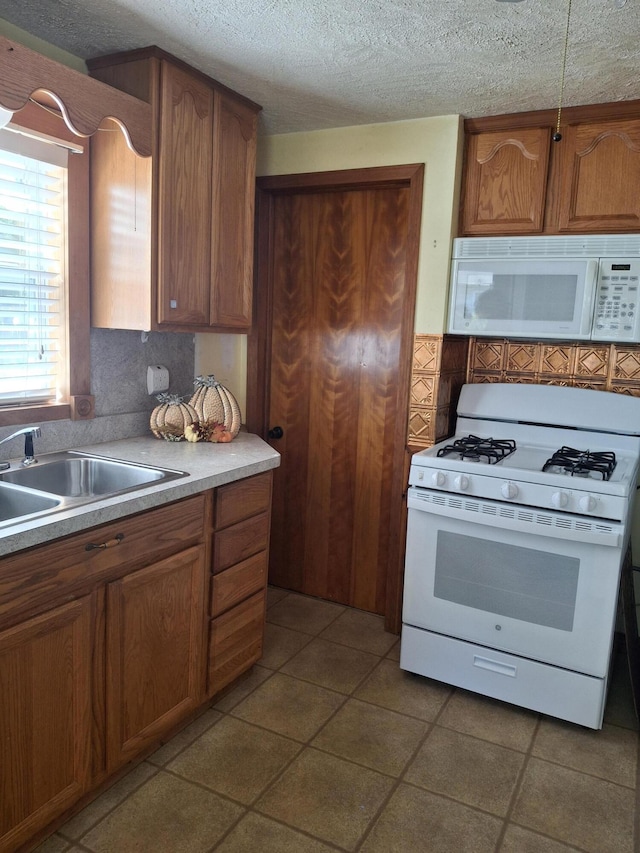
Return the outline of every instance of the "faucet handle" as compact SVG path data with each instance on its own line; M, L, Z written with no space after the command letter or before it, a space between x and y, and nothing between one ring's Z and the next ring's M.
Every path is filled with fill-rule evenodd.
M22 466L28 466L37 462L35 457L33 439L41 436L41 431L40 427L35 427L32 429L25 432L25 443L24 458L22 461Z

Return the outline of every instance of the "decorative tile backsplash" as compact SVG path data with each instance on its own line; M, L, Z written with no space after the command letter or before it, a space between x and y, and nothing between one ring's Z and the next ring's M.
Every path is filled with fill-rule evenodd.
M632 345L524 341L499 338L465 338L446 335L415 335L414 346L408 438L408 448L416 450L431 446L451 435L460 388L465 382L474 383L501 382L555 384L621 393L640 397L640 347Z
M504 339L470 338L469 343L467 382L530 382L590 388L640 396L640 348L636 346L622 346L615 344L552 343L544 342L516 341Z
M436 442L450 434L452 418L455 414L459 391L465 380L466 374L468 343L467 339L445 335L415 335L414 346L408 438L409 447L416 450L431 446Z

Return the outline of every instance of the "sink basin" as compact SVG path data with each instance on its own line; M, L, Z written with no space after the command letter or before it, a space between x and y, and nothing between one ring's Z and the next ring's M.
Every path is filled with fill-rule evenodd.
M0 482L0 523L11 522L36 515L56 508L61 504L61 500L45 495L37 494Z
M184 472L158 468L70 451L42 457L39 462L31 467L14 469L0 474L0 480L43 492L68 498L94 499L98 497L120 494L152 484L186 476Z

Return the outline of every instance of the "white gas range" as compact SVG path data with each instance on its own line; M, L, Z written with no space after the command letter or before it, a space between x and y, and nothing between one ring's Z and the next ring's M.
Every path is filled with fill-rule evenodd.
M504 384L465 385L459 400L455 436L413 456L410 479L401 662L404 669L595 728L602 724L615 620L621 565L628 545L640 454L640 399L612 393L556 386Z

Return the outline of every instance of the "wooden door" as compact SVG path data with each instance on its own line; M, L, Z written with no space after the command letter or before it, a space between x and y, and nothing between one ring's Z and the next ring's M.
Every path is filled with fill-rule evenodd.
M107 590L107 765L108 772L136 756L147 744L152 742L200 704L204 697L205 675L203 650L206 637L204 589L206 570L203 547L194 547L109 584Z
M273 516L270 555L270 581L276 585L389 616L396 625L402 517L403 470L407 430L410 355L413 332L417 235L421 206L422 167L406 167L413 179L385 184L376 170L364 170L358 185L340 184L341 173L316 175L317 187L277 192L277 178L263 181L268 190L276 184L259 213L259 266L260 298L265 299L262 283L268 283L266 374L265 426L282 428L282 438L270 440L282 455L281 467L274 472ZM313 182L315 176L301 176L299 180Z
M91 737L91 640L92 596L76 600L0 633L0 851L15 851L30 837L73 804L88 789L90 777Z

